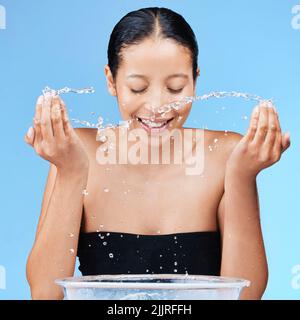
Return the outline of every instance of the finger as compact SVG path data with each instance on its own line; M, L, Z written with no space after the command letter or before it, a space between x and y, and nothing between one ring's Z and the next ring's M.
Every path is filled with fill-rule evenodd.
M54 137L55 137L59 139L63 139L65 137L62 119L61 110L62 106L61 108L60 100L58 96L55 96L52 101L51 114L51 119Z
M32 126L28 129L28 130L24 137L25 142L30 145L33 146L34 136L34 130Z
M53 132L51 120L51 112L52 100L52 96L50 95L46 95L43 106L42 110L41 119L41 128L43 139L51 140L53 137Z
M267 147L272 150L274 146L275 141L277 136L277 132L278 128L276 120L277 117L274 108L271 106L269 106L268 120L268 125L267 134L264 143L266 146Z
M36 108L35 116L33 119L34 129L35 133L35 137L33 143L35 146L36 144L41 142L43 137L42 136L41 128L40 124L42 111L44 101L44 97L42 96L40 96L37 101Z
M287 150L290 146L291 142L290 137L290 133L288 132L283 135L282 136L282 153Z
M61 102L62 110L62 116L64 131L66 136L69 136L72 132L72 126L71 126L69 118L67 113L67 109L66 105L62 99L59 101Z
M281 128L279 120L279 116L277 111L276 108L274 109L276 112L276 116L275 121L277 129L276 139L274 145L274 152L275 154L282 153L282 137Z
M255 135L257 128L259 116L259 106L257 106L253 109L250 122L248 130L245 136L246 140L251 141L252 141Z
M268 112L269 114L268 108L265 102L264 102L259 105L260 110L259 114L258 127L256 131L255 136L253 140L256 144L262 144L264 141L267 133L268 123Z

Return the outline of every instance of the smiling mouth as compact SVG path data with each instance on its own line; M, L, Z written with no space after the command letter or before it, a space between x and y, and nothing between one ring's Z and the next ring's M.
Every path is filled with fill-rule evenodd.
M139 122L143 125L150 129L162 129L168 125L174 118L174 117L171 118L167 120L163 121L151 121L151 120L138 117L136 117Z

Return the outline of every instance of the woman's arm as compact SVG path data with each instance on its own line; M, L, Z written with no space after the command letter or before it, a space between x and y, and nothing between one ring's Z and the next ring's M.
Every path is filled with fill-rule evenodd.
M78 239L82 217L83 203L83 196L82 191L86 188L88 172L62 172L58 171L57 174L54 187L45 216L44 220L41 226L34 245L28 259L27 266L27 278L30 285L32 298L35 299L63 299L63 293L62 288L54 283L55 279L73 276L75 267Z
M219 216L222 238L222 253L221 276L231 276L246 279L251 281L251 285L242 292L240 299L260 299L262 296L266 287L268 278L268 269L261 228L257 188L255 179L244 179L241 177L232 176L228 175L225 179L225 191L219 206Z
M248 132L244 137L238 134L232 135L230 143L235 145L227 161L226 165L224 185L224 193L219 206L219 219L222 236L222 254L221 275L225 276L240 277L251 281L251 285L242 292L241 299L260 299L262 296L266 287L268 278L268 269L262 234L260 221L259 202L256 180L257 174L262 170L270 166L279 160L283 152L289 147L290 143L288 135L282 135L276 110L272 106L263 104L259 108L255 108L252 115Z
M85 149L77 134L71 126L68 120L65 106L62 100L58 97L53 98L49 97L45 99L41 96L37 102L34 129L31 135L25 137L25 141L34 148L37 153L51 164L43 201L41 214L33 247L28 258L26 272L33 299L63 299L63 293L62 288L54 283L54 279L72 276L74 272L79 232L81 223L83 207L83 191L86 187L88 178L89 162Z

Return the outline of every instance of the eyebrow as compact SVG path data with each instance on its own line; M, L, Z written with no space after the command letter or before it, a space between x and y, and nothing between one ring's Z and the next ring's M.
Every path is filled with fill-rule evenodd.
M167 77L167 79L173 78L176 77L188 78L188 75L187 75L183 73L176 73L178 74L174 74ZM147 79L147 77L143 75L139 74L129 74L131 75L127 76L128 80L130 78L138 78Z
M126 77L129 79L130 78L140 78L147 79L147 77L143 75L137 74L132 74Z
M173 78L176 77L182 77L188 79L188 75L187 75L183 73L176 73L178 74L174 74L167 77L167 79Z

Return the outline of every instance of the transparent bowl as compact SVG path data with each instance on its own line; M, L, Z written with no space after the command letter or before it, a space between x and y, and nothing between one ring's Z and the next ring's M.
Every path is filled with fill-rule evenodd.
M118 275L107 275L87 276L58 279L55 282L64 288L64 300L238 300L243 288L250 286L250 281L242 279L225 277L180 274L176 275L172 274L135 274L127 275L122 274Z

